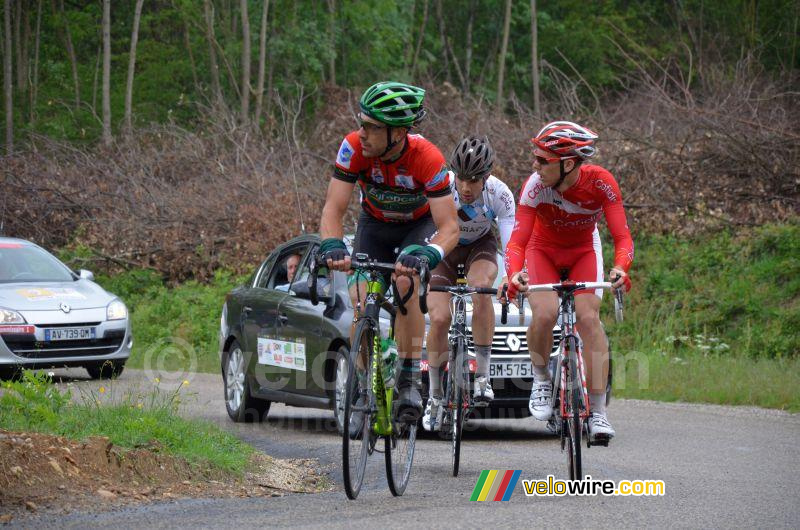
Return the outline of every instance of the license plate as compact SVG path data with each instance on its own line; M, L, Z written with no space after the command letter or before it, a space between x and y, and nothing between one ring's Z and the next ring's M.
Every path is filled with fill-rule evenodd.
M92 327L85 327L83 328L59 328L45 329L45 341L58 341L81 340L96 339L96 328Z
M532 377L533 375L532 365L529 360L525 362L491 362L489 368L489 376L492 378L505 378L528 377Z

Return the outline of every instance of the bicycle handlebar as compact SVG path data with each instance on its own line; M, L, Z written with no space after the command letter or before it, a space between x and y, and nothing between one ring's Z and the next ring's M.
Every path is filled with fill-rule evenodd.
M316 288L319 269L326 266L321 257L316 252L312 255L309 278L310 298L312 305L316 306L320 302ZM426 257L422 258L421 263L417 271L420 278L419 299L419 306L423 314L427 313L427 291L430 278L430 274ZM351 270L361 269L385 273L394 273L395 269L395 263L386 263L368 259L364 260L352 259L350 267ZM401 297L398 292L394 280L392 280L398 307L402 314L406 314L407 310L404 304L411 298L411 291L409 291L405 297Z
M493 288L475 287L471 287L464 285L452 285L448 286L430 286L430 292L444 292L456 295L464 296L474 294L484 294L497 295L498 293L497 289ZM502 298L507 300L505 302L501 302L501 322L504 326L507 321L508 307L509 303L506 298L507 284L502 288Z
M554 291L560 294L582 290L607 289L614 289L615 319L618 323L623 321L623 289L619 288L614 288L612 282L565 282L563 283L539 284L529 285L528 292L543 292Z

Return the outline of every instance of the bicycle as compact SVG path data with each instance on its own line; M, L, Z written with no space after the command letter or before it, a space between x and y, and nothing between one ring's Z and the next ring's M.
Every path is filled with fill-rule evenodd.
M460 451L464 420L471 412L475 406L470 387L470 374L467 351L466 308L466 298L476 294L484 294L497 295L497 289L468 287L464 271L464 265L459 263L455 286L431 286L431 292L443 292L450 293L451 326L448 333L450 346L447 368L447 377L444 390L445 394L447 422L440 431L444 436L450 435L452 446L452 475L458 476L460 460ZM505 325L507 318L507 310L508 304L504 303L502 307L501 321Z
M418 423L408 423L397 421L393 413L394 388L386 388L384 377L384 361L380 353L381 333L379 322L379 310L388 306L380 280L383 273L394 273L396 264L382 263L371 259L365 254L355 254L350 268L367 277L367 291L363 309L356 307L355 332L352 346L349 355L344 399L336 400L344 404L342 442L342 458L345 492L349 499L356 499L363 483L367 459L373 452L384 452L387 478L390 491L395 497L403 494L409 481L413 460ZM420 269L419 304L423 314L427 312L426 294L429 278L427 263L424 259ZM325 267L316 254L312 260L309 283L312 304L318 304L316 281L319 269ZM405 304L411 297L411 291L400 297L393 281L393 287L398 310L405 314ZM377 448L379 438L384 438L384 451ZM359 422L358 413L364 413ZM395 316L392 311L392 325Z
M550 420L554 425L556 434L560 437L562 451L566 450L570 480L582 480L581 438L585 431L587 448L593 445L608 446L608 439L591 442L588 433L588 420L590 413L589 399L582 353L582 343L575 329L575 308L574 293L581 290L612 289L612 282L574 282L562 277L561 283L551 284L536 284L528 286L528 292L542 292L555 291L560 296L561 334L559 341L557 362L550 375L553 385L551 400L554 418ZM618 322L622 320L622 289L615 289L615 316Z

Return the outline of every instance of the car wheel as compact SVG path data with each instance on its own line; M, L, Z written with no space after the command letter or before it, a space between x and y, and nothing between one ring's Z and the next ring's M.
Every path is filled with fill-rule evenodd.
M337 429L340 435L343 431L344 413L344 398L348 373L349 353L348 349L343 346L339 348L336 357L336 363L334 371L334 377L333 394L332 398L334 406L334 416Z
M246 363L245 356L238 342L234 341L224 355L223 366L224 395L227 413L234 422L243 423L260 422L265 418L270 407L270 401L255 398L251 395L250 386L246 372Z
M125 365L125 361L106 361L102 362L84 365L91 379L107 379L119 377L123 371Z

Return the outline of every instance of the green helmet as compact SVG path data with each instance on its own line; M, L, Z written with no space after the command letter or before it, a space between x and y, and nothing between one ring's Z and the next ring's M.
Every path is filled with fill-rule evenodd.
M423 119L426 113L422 106L425 90L411 85L397 82L380 82L373 85L364 92L360 99L360 108L364 114L391 127L411 127Z

